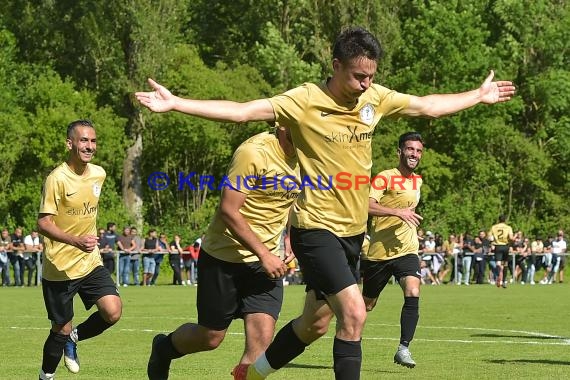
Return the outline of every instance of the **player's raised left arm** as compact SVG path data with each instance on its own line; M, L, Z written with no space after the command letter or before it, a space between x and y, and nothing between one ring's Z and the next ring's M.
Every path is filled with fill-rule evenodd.
M402 113L409 116L424 116L436 118L455 113L481 103L484 104L492 104L509 101L514 96L516 88L511 81L493 81L494 73L492 70L488 76L478 89L452 94L434 94L420 97L416 96L411 96L409 106Z

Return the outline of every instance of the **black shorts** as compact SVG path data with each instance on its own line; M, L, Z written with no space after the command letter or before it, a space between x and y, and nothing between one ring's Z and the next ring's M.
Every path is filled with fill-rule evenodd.
M211 256L201 248L198 260L198 271L200 278L197 294L197 301L198 323L202 326L218 331L225 330L231 323L233 319L242 318L245 314L258 313L265 313L277 320L281 309L283 298L283 278L272 279L267 276L259 262L245 263L232 263L220 260Z
M102 297L108 295L114 295L119 296L119 292L108 271L102 266L98 266L94 270L84 277L78 279L59 281L50 281L42 278L42 288L44 300L49 320L56 324L61 325L65 324L73 319L74 314L73 307L73 298L78 293L81 299L87 311Z
M408 254L403 256L388 260L379 261L363 260L361 264L362 271L363 285L362 295L373 299L378 297L392 276L395 276L397 281L404 277L411 276L421 279L420 266L420 261L417 254Z
M333 295L350 286L357 283L358 273L358 266L364 233L349 237L339 237L327 230L321 229L302 229L291 227L290 237L291 241L291 246L300 265L307 291L315 290L318 299L324 299L324 295Z
M495 259L497 262L501 262L508 261L509 249L510 248L506 245L496 245L494 251L495 255Z

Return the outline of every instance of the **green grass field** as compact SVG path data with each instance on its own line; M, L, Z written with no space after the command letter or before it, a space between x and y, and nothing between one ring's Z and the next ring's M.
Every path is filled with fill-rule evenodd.
M566 283L547 286L514 285L505 290L488 285L461 287L452 285L423 287L420 309L420 321L411 350L418 365L412 370L393 364L392 359L399 337L399 315L402 301L401 290L393 284L386 289L377 308L369 315L363 338L362 379L400 379L406 376L421 379L559 379L570 377L570 341L568 329L569 287ZM124 304L123 317L119 323L101 336L79 343L81 372L76 375L68 373L61 361L56 379L145 379L151 339L156 333L171 331L183 322L196 320L196 287L157 286L148 288L136 287L120 288ZM40 288L0 288L0 318L2 322L0 352L0 379L37 379L43 343L49 327L45 312ZM188 356L173 362L170 379L231 379L229 373L241 355L243 344L242 324L240 319L234 323L221 347L215 351ZM333 379L331 364L333 328L327 335L308 348L304 353L270 379ZM281 326L300 312L304 294L303 286L290 286L286 288L284 308L277 326ZM88 315L77 296L75 321L80 322Z

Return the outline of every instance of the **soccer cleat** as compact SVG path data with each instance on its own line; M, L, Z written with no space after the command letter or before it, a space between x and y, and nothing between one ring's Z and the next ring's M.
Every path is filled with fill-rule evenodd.
M151 352L147 366L147 373L149 380L167 380L169 375L170 360L163 360L159 357L156 346L159 341L166 338L167 336L163 334L158 334L153 338Z
M507 281L503 281L502 287L505 288L507 288Z
M413 360L410 352L408 348L404 346L400 345L394 357L394 363L410 368L414 368L416 364L414 360Z
M264 378L256 371L254 366L250 364L239 364L232 370L231 374L233 375L234 380L264 380Z
M80 365L79 360L77 353L77 345L70 337L65 344L64 349L64 363L67 369L72 373L78 373L80 369Z

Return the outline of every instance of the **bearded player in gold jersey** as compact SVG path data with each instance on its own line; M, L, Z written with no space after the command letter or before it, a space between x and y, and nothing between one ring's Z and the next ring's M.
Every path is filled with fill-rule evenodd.
M39 232L46 237L42 273L42 291L49 319L52 325L49 335L44 344L42 366L40 372L40 380L49 380L54 378L56 369L63 353L65 365L71 373L79 372L79 361L77 353L77 342L99 335L118 321L122 312L122 305L117 288L108 271L104 268L97 243L97 231L96 224L99 198L106 174L103 168L90 163L96 151L97 141L93 124L87 120L79 120L70 123L67 129L66 146L69 152L68 159L49 174L44 184L38 219ZM98 309L74 329L72 328L73 310L73 299L76 294L80 296L86 309L96 305Z
M515 87L508 81L494 81L492 72L479 88L461 93L418 97L399 93L373 83L374 78L382 52L379 42L370 32L358 27L345 29L338 37L333 47L332 76L319 84L308 83L273 97L241 103L232 101L184 99L173 95L163 86L149 79L153 92L139 92L135 94L140 103L155 112L177 111L212 120L231 122L274 121L289 127L298 158L302 177L310 178L313 184L324 178L344 173L353 179L370 178L372 163L371 140L375 127L384 116L399 115L437 117L454 113L481 103L490 104L507 101L514 95ZM253 365L235 368L234 379L262 379L281 368L303 352L307 346L325 334L332 319L336 315L337 322L333 348L333 365L336 380L359 380L362 359L361 336L366 317L366 309L356 281L359 256L366 228L369 186L354 184L340 189L337 183L328 188L309 186L303 188L293 208L291 220L291 244L302 269L307 291L302 314L284 326L276 335L272 343Z
M408 347L413 338L419 317L419 299L421 278L419 256L418 258L419 242L416 230L423 218L415 212L420 199L421 177L413 172L420 163L423 151L423 142L420 134L416 132L408 132L399 137L398 149L399 167L383 171L375 177L382 180L372 182L370 193L368 214L373 217L372 223L370 247L361 264L363 283L362 293L367 310L371 311L376 305L380 294L392 276L396 277L404 293L404 304L401 311L400 322L401 327L400 344L394 358L394 362L413 369L415 364Z

